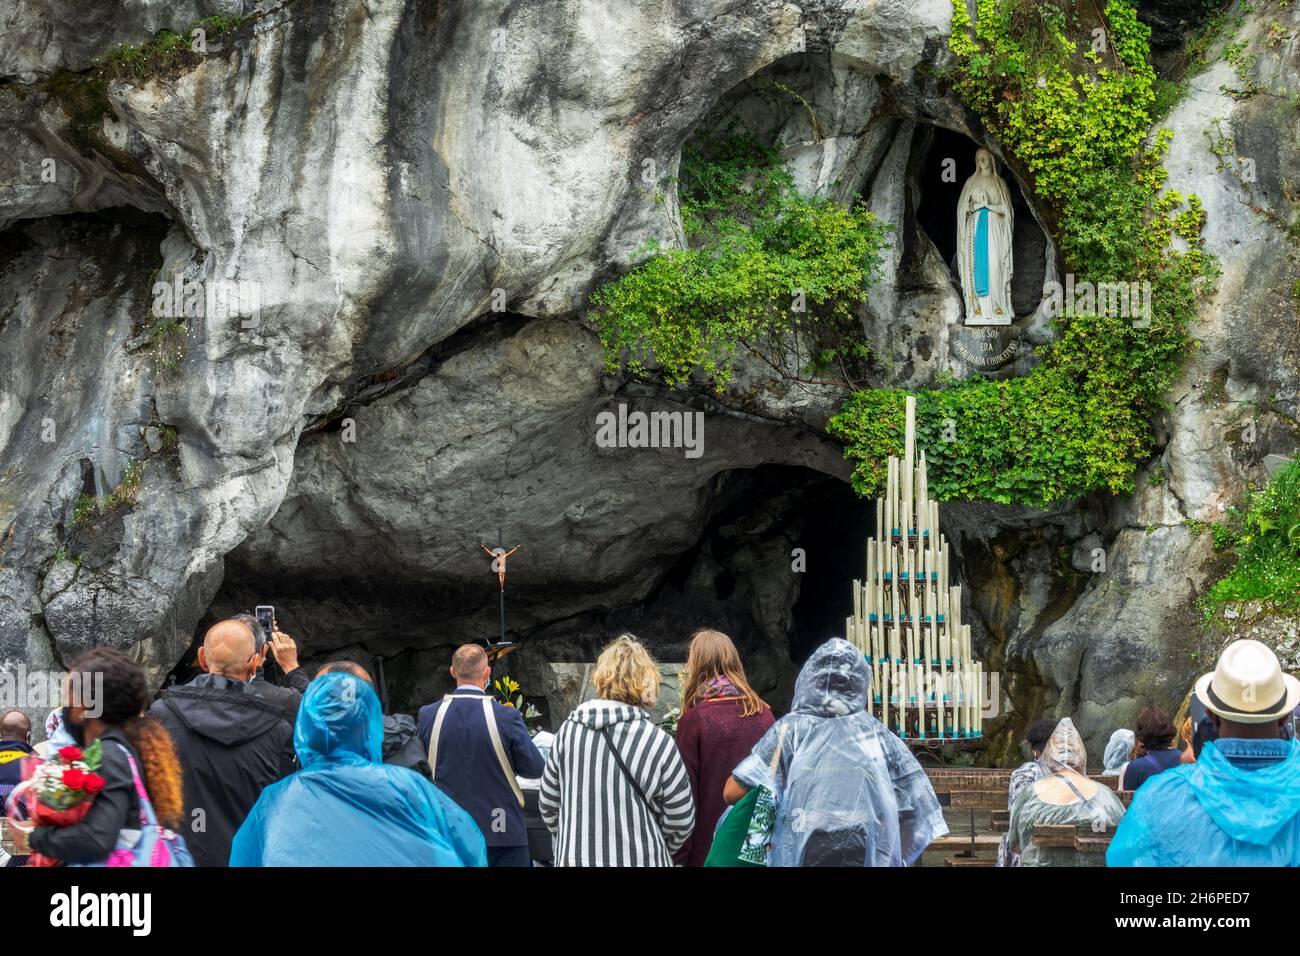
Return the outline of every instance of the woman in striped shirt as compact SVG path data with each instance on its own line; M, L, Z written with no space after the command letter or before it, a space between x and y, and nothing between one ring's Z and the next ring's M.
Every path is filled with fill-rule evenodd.
M558 730L542 779L538 805L544 822L556 837L555 866L672 866L672 853L687 840L694 826L694 806L687 772L671 737L652 723L642 707L653 706L659 691L659 671L646 649L632 636L625 633L602 651L592 677L597 699L580 704Z

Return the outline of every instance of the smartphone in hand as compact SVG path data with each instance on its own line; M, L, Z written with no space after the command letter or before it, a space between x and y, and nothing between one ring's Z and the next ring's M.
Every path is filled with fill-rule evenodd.
M260 605L255 608L255 616L262 630L265 643L270 643L275 625L275 620L274 607L267 605Z

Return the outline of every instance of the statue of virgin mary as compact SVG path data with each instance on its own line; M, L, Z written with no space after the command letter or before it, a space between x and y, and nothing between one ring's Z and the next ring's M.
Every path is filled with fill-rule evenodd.
M965 306L965 325L1007 325L1013 321L1014 315L1011 300L1013 213L1008 185L996 172L994 157L988 150L981 148L976 151L976 171L964 184L958 202L958 269Z

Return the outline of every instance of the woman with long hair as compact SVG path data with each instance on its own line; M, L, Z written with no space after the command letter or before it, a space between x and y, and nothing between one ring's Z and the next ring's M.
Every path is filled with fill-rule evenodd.
M735 644L725 633L705 628L693 633L682 683L681 716L677 724L676 743L686 767L696 807L696 826L689 840L675 853L675 860L683 866L703 866L713 839L715 827L726 807L722 793L731 771L745 758L774 722L770 708L751 688Z
M112 647L99 646L89 649L73 661L65 688L66 703L62 715L63 728L80 748L101 740L101 762L97 773L106 781L83 820L67 827L37 826L27 839L32 850L64 863L100 864L119 851L119 834L141 827L141 805L132 768L133 761L159 824L175 832L181 828L184 814L181 769L168 731L157 721L142 715L150 700L150 689L143 670L128 655Z

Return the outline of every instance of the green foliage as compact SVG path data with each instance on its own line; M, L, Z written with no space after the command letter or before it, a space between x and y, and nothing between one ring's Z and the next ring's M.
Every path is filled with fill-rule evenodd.
M188 330L182 319L170 317L162 317L154 320L148 330L149 347L155 369L164 374L175 372L180 366L185 355Z
M92 70L101 79L123 79L137 81L158 75L192 67L201 61L207 50L196 48L196 30L202 30L203 47L218 37L254 19L256 15L245 17L213 16L196 20L180 31L160 30L152 39L140 44L119 44Z
M1080 497L1093 491L1130 492L1136 463L1151 452L1149 418L1159 408L1188 344L1186 329L1201 293L1216 274L1214 261L1199 248L1204 214L1198 198L1163 189L1166 174L1161 163L1171 135L1164 130L1148 144L1145 139L1155 101L1153 71L1146 61L1149 31L1126 0L1110 0L1104 10L1105 54L1092 49L1090 24L1061 4L1008 0L978 0L976 22L971 25L962 0L954 0L954 29L950 44L961 66L952 81L967 103L977 110L1047 206L1066 270L1080 282L1150 282L1151 321L1118 316L1076 316L1056 320L1057 341L1039 351L1043 362L1025 377L996 382L975 378L918 394L918 443L927 450L932 494L941 500L961 498L1039 504ZM901 446L901 392L860 392L830 424L830 431L845 440L858 493L875 496L882 488L881 463Z
M611 371L623 362L633 375L643 375L652 364L670 384L678 384L701 372L720 389L732 377L734 356L744 351L755 354L784 372L789 356L801 350L814 356L791 374L818 374L832 367L847 380L858 374L871 356L854 311L874 280L886 232L862 203L847 208L829 199L801 195L773 149L757 141L749 131L734 124L720 134L703 137L683 151L678 193L688 248L667 250L654 243L643 250L649 258L592 296L593 316Z
M75 527L84 525L98 515L98 507L94 496L83 493L79 498L72 519L72 525Z
M1241 88L1230 88L1225 85L1220 87L1220 91L1239 100L1249 99L1263 90L1253 78L1253 71L1260 54L1247 52L1249 41L1240 39L1227 44L1224 50L1224 58L1233 67L1235 75L1242 85Z
M1300 460L1278 474L1264 489L1250 492L1241 509L1229 509L1225 521L1211 526L1216 549L1230 552L1235 560L1231 571L1211 588L1200 603L1208 615L1228 604L1252 600L1271 603L1276 609L1291 610L1300 608Z
M83 493L79 498L72 519L72 527L78 527L88 524L98 517L119 508L133 507L138 501L142 489L145 464L141 459L129 463L124 471L118 484L105 498L101 507L93 495Z

